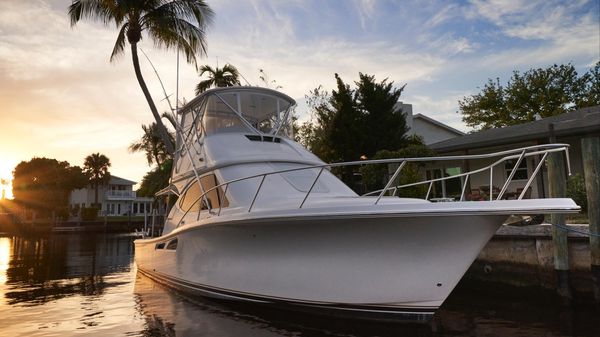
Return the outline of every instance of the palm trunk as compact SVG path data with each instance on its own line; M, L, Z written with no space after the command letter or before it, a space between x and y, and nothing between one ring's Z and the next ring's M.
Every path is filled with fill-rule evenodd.
M96 183L94 184L95 194L95 205L94 203L93 207L96 207L98 203L98 190L99 188L98 183Z
M137 43L131 43L132 58L136 77L141 88L147 101L151 111L154 117L158 127L160 135L165 145L167 151L172 155L174 154L174 144L172 143L167 130L161 120L161 116L160 116L142 76L141 70L139 65L139 61L137 51Z

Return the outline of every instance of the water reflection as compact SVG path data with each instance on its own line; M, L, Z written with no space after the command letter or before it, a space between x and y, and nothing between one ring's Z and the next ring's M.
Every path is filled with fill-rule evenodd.
M8 271L8 265L10 257L10 246L11 240L8 238L0 237L0 285L5 284L7 279L6 274L7 269Z
M133 250L130 237L105 237L70 235L61 235L44 238L38 237L23 237L3 238L4 246L10 246L8 265L5 272L4 293L5 300L9 304L26 303L30 305L36 305L60 298L77 294L86 295L95 295L102 294L106 287L118 285L120 282L108 284L104 280L104 276L114 272L128 270L132 262Z

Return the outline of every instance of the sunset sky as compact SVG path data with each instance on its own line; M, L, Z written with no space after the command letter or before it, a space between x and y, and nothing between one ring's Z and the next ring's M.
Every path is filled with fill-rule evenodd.
M288 94L299 101L298 112L305 118L304 95L319 85L330 90L334 85L334 73L338 73L348 84L358 78L358 72L373 74L379 80L388 77L398 85L408 83L400 100L413 104L413 110L465 131L457 110L460 98L477 92L489 78L499 77L505 83L513 71L572 62L580 73L587 71L600 57L600 1L559 1L547 0L499 1L436 1L316 0L260 1L219 0L207 1L217 15L208 33L208 57L199 59L199 64L222 65L227 62L234 64L250 84L259 84L259 69L263 69ZM149 170L143 154L129 154L127 146L141 136L141 125L153 121L135 77L128 48L119 61L108 63L117 33L116 27L83 21L72 29L66 13L71 0L0 0L0 178L9 178L15 165L36 156L68 161L73 165L82 165L85 156L94 152L104 153L112 160L111 174L137 181ZM154 49L151 42L143 40L140 46L148 55L157 68L169 94L174 94L176 83L175 52ZM193 66L183 65L180 74L180 95L190 101L199 78ZM160 110L168 110L159 85L147 61L141 59L144 75Z

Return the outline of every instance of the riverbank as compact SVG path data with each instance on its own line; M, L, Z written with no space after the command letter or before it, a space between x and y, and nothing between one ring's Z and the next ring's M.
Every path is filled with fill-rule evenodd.
M128 219L127 217L100 219L93 221L43 221L17 222L15 218L9 214L0 214L0 233L21 234L46 235L60 233L77 233L81 232L90 233L130 233L144 230L145 225L148 229L152 228L151 219L145 221L143 217L135 217ZM156 235L163 227L155 224L154 229Z

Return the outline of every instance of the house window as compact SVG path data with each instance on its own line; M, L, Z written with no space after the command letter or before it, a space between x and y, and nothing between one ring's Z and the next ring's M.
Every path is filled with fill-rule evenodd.
M133 203L133 213L136 214L138 213L138 203Z
M526 160L523 159L516 170L514 176L513 175L513 180L527 180L528 178L527 164ZM506 177L508 178L510 175L517 161L516 159L512 160L507 160L505 165Z

